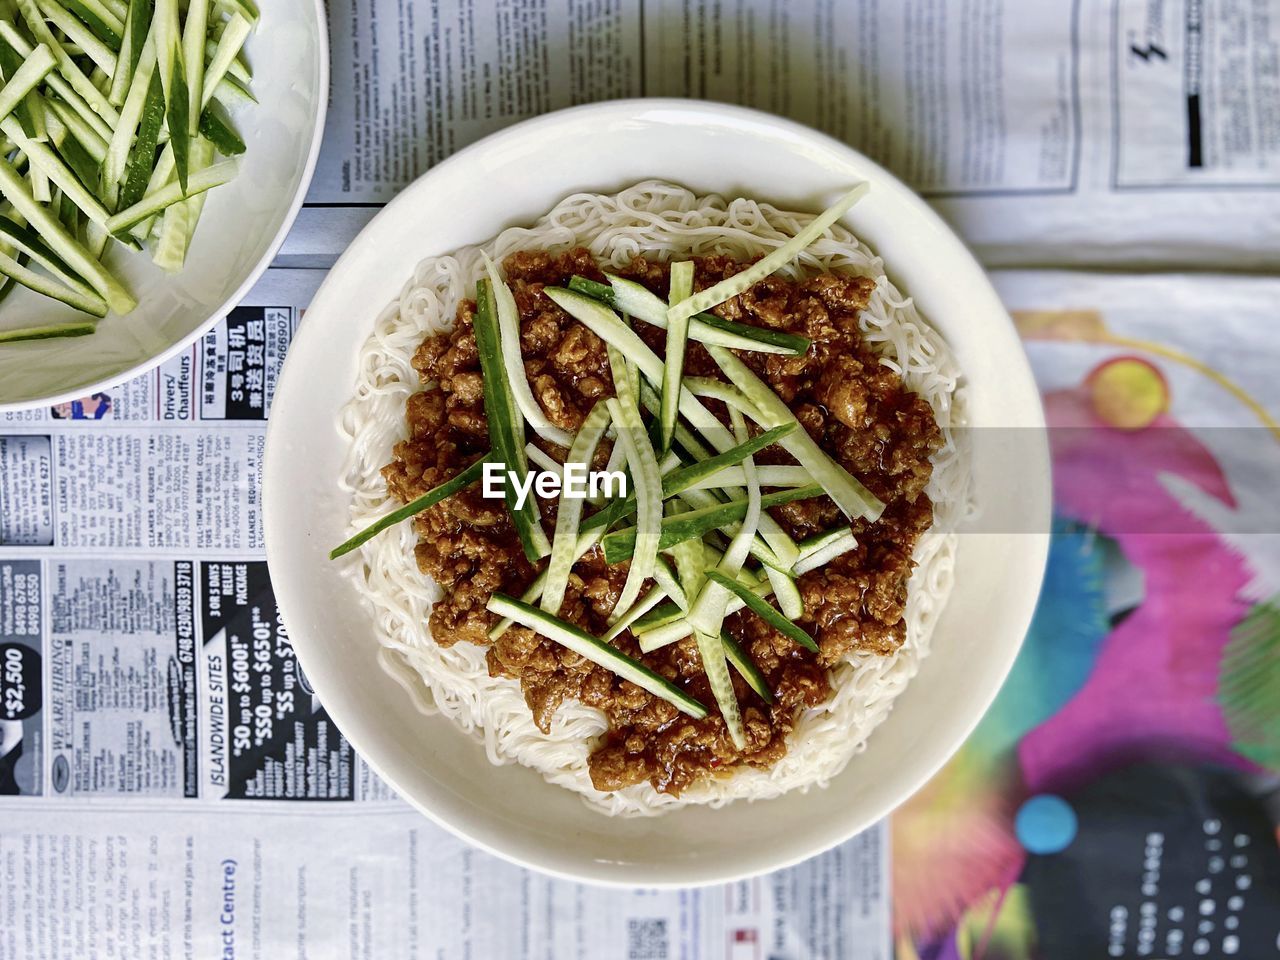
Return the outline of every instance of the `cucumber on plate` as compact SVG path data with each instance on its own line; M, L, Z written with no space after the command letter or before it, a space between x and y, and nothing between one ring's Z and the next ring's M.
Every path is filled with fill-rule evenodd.
M128 314L137 302L114 265L116 245L149 252L157 265L169 272L182 271L209 191L230 181L238 171L236 159L246 148L221 100L252 101L250 68L242 48L260 18L255 4L240 0L12 0L0 22L0 283L7 289L19 285L86 314L85 320L0 330L0 343L86 334L107 313Z

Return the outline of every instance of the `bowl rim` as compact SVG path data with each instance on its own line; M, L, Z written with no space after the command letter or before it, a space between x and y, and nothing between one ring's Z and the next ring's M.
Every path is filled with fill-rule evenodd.
M965 722L954 725L945 750L903 784L896 801L871 816L849 817L840 828L807 849L775 858L763 865L705 870L690 880L648 876L636 880L622 875L613 862L580 860L581 869L540 862L497 845L479 835L467 821L448 818L419 800L365 750L364 722L323 702L329 717L365 763L412 808L465 843L515 865L564 880L609 888L684 889L733 882L792 867L844 843L880 822L919 791L954 756L987 712L1013 667L1021 648L1042 588L1049 547L1048 525L1051 514L1048 443L1042 428L1035 452L1045 481L1037 492L1043 512L1041 532L1019 534L1031 542L1027 572L1035 578L1036 590L1027 590L1014 610L1023 627L1003 662L986 671L992 685L983 705ZM432 186L438 175L506 142L584 115L659 110L690 114L713 112L746 124L764 125L808 143L818 143L901 188L933 227L949 236L999 306L999 313L1012 331L1013 323L979 260L940 215L899 178L855 148L805 124L752 108L692 98L639 97L604 100L565 108L513 123L455 152L405 185L359 232L329 270L311 302L313 310L323 299L346 261L356 257L361 238L396 216ZM284 468L276 466L274 437L282 430L279 419L269 417L263 463L264 531L268 566L281 565L271 508L271 477ZM1044 428L1044 410L1024 353L1023 366L1035 398L1034 408L1027 411L1030 426ZM312 677L303 643L290 631L295 653L306 672ZM280 616L288 623L283 590L274 587ZM292 351L286 357L276 392L285 382Z
M301 179L281 224L258 263L252 268L238 288L200 324L167 348L121 372L76 388L44 396L15 401L0 401L0 413L28 410L67 402L120 385L146 373L181 353L202 337L241 303L271 265L294 224L311 185L323 140L328 109L331 64L327 13L324 0L312 0L318 26L317 91L317 106L310 144Z

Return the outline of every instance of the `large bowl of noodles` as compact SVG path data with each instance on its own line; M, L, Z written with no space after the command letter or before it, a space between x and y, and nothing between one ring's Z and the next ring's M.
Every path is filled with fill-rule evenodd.
M965 739L1009 671L1035 605L1047 547L1048 470L1038 397L1012 324L973 257L919 198L863 155L806 128L752 111L690 101L624 101L567 110L515 126L459 153L412 184L362 232L322 285L284 367L268 432L264 499L271 575L289 637L324 706L364 759L402 796L464 839L525 865L590 881L639 885L691 885L751 875L804 859L865 829L920 787ZM523 357L545 439L583 431L594 397L624 396L627 364L659 363L663 335L624 314L642 336L618 351L576 327L570 286L624 274L664 294L670 263L691 260L702 291L784 245L855 183L867 194L771 278L747 289L719 313L807 335L808 358L758 357L745 374L847 467L865 466L885 514L853 521L846 554L796 567L796 624L813 644L813 657L748 619L755 606L723 621L760 665L761 699L735 677L742 714L735 718L688 665L692 637L655 652L625 629L612 644L648 672L633 685L537 634L536 618L501 639L484 603L528 587L534 574L501 507L459 494L332 561L330 548L486 455L494 357L485 357L476 281L488 277L513 291ZM803 454L757 452L738 475L775 483L772 528L782 542L815 543L846 503L836 491L809 510L788 502L786 484L824 476ZM638 597L625 562L609 567L604 546L572 568L562 611L582 633L604 634L618 593ZM730 392L699 343L685 360L709 408ZM759 591L786 609L787 580L758 565ZM702 549L726 563L735 551L728 526ZM564 461L564 450L529 433L538 461ZM696 514L709 482L668 512ZM841 606L857 595L862 618Z

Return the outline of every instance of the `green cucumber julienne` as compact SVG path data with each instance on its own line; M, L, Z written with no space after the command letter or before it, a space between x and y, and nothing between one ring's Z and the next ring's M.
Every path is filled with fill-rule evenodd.
M185 190L179 182L173 182L146 196L136 204L109 217L106 222L107 229L114 234L121 234L141 221L162 211L168 207L230 181L237 174L239 165L236 159L226 159L202 170L190 172Z
M477 283L477 307L473 320L473 325L481 367L484 405L493 453L503 463L509 479L503 485L508 509L527 558L533 563L551 552L551 546L541 526L536 498L527 497L522 505L517 506L518 496L509 475L524 476L528 471L524 448L523 419L515 403L503 363L495 294L486 278Z
M684 540L700 537L731 522L742 520L748 509L748 499L739 499L710 507L668 517L663 520L659 549L664 550ZM616 563L630 558L635 544L636 532L634 526L607 534L602 540L606 562ZM824 492L821 486L813 484L804 487L782 490L762 496L759 501L762 509L800 500L823 496Z
M33 262L19 262L6 252L0 288L22 287L96 317L105 311L127 314L137 303L112 265L111 246L116 240L137 251L147 246L156 264L175 272L183 267L209 190L227 182L237 169L215 159L240 155L248 148L220 103L257 103L248 87L252 76L241 53L260 16L251 0L5 0L0 19L0 203L5 218L38 236L42 249L13 244ZM82 334L86 324L44 323L42 336Z
M878 520L885 505L821 449L804 429L793 431L779 443L804 466L847 516ZM711 346L707 350L730 381L740 389L755 406L761 426L769 427L798 422L789 407L737 357L722 348Z
M725 651L718 632L713 635L697 631L695 635L695 641L706 678L719 707L728 733L735 747L740 750L746 748L746 735L740 708L734 691Z
M657 559L663 510L662 504L663 496L662 479L656 455L638 409L638 399L625 358L610 344L607 349L617 397L605 400L617 430L617 443L622 446L634 482L637 508L637 525L631 562L623 588L615 606L618 613L625 611L638 596L644 581L652 575Z
M9 330L0 329L0 343L81 336L91 334L96 330L96 323L89 321L72 321L63 323L33 326Z
M384 530L422 512L476 482L481 478L486 457L482 457L460 473L371 524L331 551L328 558L336 559L351 552Z
M727 320L714 314L701 313L689 319L688 338L701 342L748 351L801 355L807 352L812 341L802 336ZM568 288L626 312L632 316L663 329L667 328L667 305L639 283L608 274L609 284L602 284L580 276L571 277Z
M727 631L722 631L721 640L726 658L758 696L768 704L774 703L774 696L767 679L740 643Z
M660 405L660 426L661 452L670 451L678 412L678 402L683 372L689 322L689 317L680 316L669 320L666 333L665 356ZM692 261L683 261L670 264L670 282L669 305L673 306L692 294L694 279L694 265Z
M746 458L778 441L793 429L795 425L785 424L764 432L745 442L707 459L671 471L663 476L662 483L663 498L668 498L689 489L696 487L698 483L713 477L716 473L741 462ZM582 530L591 530L610 525L629 516L635 509L634 497L629 496L624 500L616 501L583 521Z
M739 597L748 609L759 616L772 627L812 652L818 652L818 645L808 633L789 620L765 600L735 579L726 576L717 571L710 571L707 575L709 579L719 584Z
M817 239L868 192L870 184L863 182L858 184L833 205L821 213L792 238L744 270L684 300L669 311L668 320L678 316L690 316L702 313L740 294L787 264Z
M541 600L541 608L553 614L559 611L576 557L576 548L579 538L580 520L584 504L582 499L567 497L562 489L557 510L556 524L552 540L551 558L548 565L548 576ZM610 422L609 409L603 401L597 401L573 439L565 463L590 463L596 449L599 445Z
M63 285L45 275L40 274L25 267L19 261L4 254L0 254L0 275L8 277L25 287L52 299L60 301L81 311L100 318L107 314L107 306L104 300L91 293L87 295L69 287Z
M585 632L574 626L526 603L501 593L494 593L486 606L491 612L501 617L508 617L515 622L531 629L644 689L655 696L672 704L685 713L697 719L705 718L708 712L706 707L675 684L638 661L629 657L606 642Z

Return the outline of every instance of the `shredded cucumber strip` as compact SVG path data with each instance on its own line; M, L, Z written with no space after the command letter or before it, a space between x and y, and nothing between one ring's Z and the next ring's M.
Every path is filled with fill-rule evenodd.
M52 23L109 77L114 72L116 64L116 52L95 36L88 27L59 4L50 0L37 0L38 7L48 21Z
M765 542L758 527L750 546L750 554L763 564L784 571L790 571L791 562L785 561ZM721 500L709 491L686 490L679 493L678 497L696 511L711 509L724 506L732 501ZM733 518L714 528L731 539L740 532L742 524L739 519ZM761 512L761 519L769 515Z
M740 750L746 747L745 730L739 705L737 701L719 631L713 635L695 631L695 638L701 662L707 677L708 683L720 709L728 734L735 747Z
M687 455L695 460L704 460L712 456L711 450L697 438L691 429L682 422L677 420L674 436L676 441ZM653 415L658 415L660 408L660 399L652 386L646 380L642 380L640 393L643 405Z
M846 534L805 554L794 564L793 572L798 576L825 565L837 557L856 549L857 541L851 532Z
M150 30L152 5L149 0L129 0L124 22L124 29L108 96L109 102L118 107L124 103Z
M49 121L54 117L63 124L72 136L98 164L104 163L108 147L107 141L100 136L94 126L86 121L83 116L68 103L60 98L50 97L43 101L50 114Z
M185 264L188 249L208 195L206 191L198 193L165 209L159 234L153 254L153 262L169 273L179 272ZM214 152L212 146L201 137L195 137L191 145L191 168L194 173L205 169L212 163Z
M561 476L563 472L563 464L558 462L534 443L530 442L525 447L527 458L545 471Z
M487 275L496 299L503 361L515 401L529 426L543 438L559 446L567 448L573 443L573 436L568 431L553 425L534 396L526 374L520 343L520 317L513 293L500 275L498 269L487 254L482 253Z
M11 256L13 248L20 251L41 266L66 286L87 297L96 296L92 288L76 275L66 263L30 228L14 222L7 217L0 217L0 237Z
M171 144L166 144L154 166L143 190L143 197L154 193L174 181L175 169L174 155ZM130 234L139 241L146 241L151 233L154 217L150 215L130 229ZM159 80L153 76L153 86ZM161 110L163 108L161 93Z
M51 90L61 97L105 140L111 136L112 127L104 117L98 115L89 104L63 76L64 57L83 82L92 87L92 83L77 69L60 45L55 47L45 43L43 38L37 36L37 41L45 45L54 55L57 68L43 79ZM22 58L30 57L34 48L14 28L8 21L0 19L0 37ZM113 123L117 118L113 115L111 119ZM54 39L50 32L49 39ZM35 12L39 18L38 8Z
M567 496L567 487L562 485L546 580L540 603L541 608L549 613L559 613L574 562L579 536L579 526L584 504L583 498ZM598 400L588 415L571 443L566 463L579 463L589 465L610 421L610 410L605 402Z
M690 318L687 337L694 340L740 350L788 355L803 354L809 348L809 341L803 337L725 320L714 315L705 313ZM667 329L667 304L641 284L606 273L608 284L601 284L576 276L571 279L569 288L611 305L615 308L661 329Z
M801 465L805 467L848 517L862 517L874 522L878 519L885 505L821 449L802 427L787 435L780 443ZM786 423L799 423L794 415L784 402L740 360L729 351L713 346L707 349L730 381L740 388L757 408L762 426L771 427Z
M678 416L678 404L686 350L689 318L672 315L667 325L660 411L660 428L661 450L665 452L670 449ZM673 307L692 294L694 278L694 265L691 260L671 263L670 270L669 306Z
M260 18L259 12L252 0L217 0L219 7L240 14L252 24L256 24Z
M802 595L792 574L769 565L764 565L764 571L774 588L774 593L783 612L786 616L795 619L803 616L805 610Z
M123 36L125 25L123 14L117 9L97 0L66 0L68 6L72 8L72 12L86 21L91 26L105 30L111 39L103 38L109 42L119 42Z
M205 58L204 46L207 35L210 0L188 0L186 19L183 25L182 40L184 59L187 71L188 94L189 134L194 137L198 130L200 117L205 104L204 91Z
M773 628L812 652L819 652L819 646L809 634L786 617L753 591L736 580L726 577L718 571L712 571L707 577L727 592L734 594L753 612Z
M758 481L762 488L803 486L814 482L812 477L803 467L792 465L761 465L756 467ZM746 486L745 473L740 466L726 468L713 475L695 481L686 489L693 490L737 490Z
M81 311L100 318L107 314L106 302L95 295L85 295L25 267L16 259L0 252L0 273L20 284L42 295L59 301Z
M56 210L61 210L61 197L53 193L51 183L43 169L30 163L28 157L20 151L16 156L16 163L25 167L25 171L31 183L33 196L37 202L50 205Z
M614 473L622 470L625 466L625 454L623 448L616 441L616 431L611 428L613 443L605 468L606 473ZM596 507L602 506L607 498L602 490L595 495L589 496L587 502Z
M22 130L21 126L13 116L0 121L0 129L23 150L32 166L37 167L93 222L105 226L109 213L93 194L89 192L59 156L44 143L28 139Z
M524 478L528 473L528 464L524 446L524 424L519 410L511 394L509 381L501 358L500 334L494 292L486 278L477 283L477 308L473 322L481 365L485 407L493 453L503 464L508 472ZM522 505L517 505L518 495L509 479L503 483L507 507L527 558L534 563L551 552L551 545L542 529L537 501L531 494Z
M156 49L150 34L134 71L133 79L120 110L120 119L110 142L104 163L103 176L105 183L122 184L135 135L142 119L156 65Z
M623 356L615 349L610 349L609 354L617 396L606 401L611 415L618 428L618 443L622 444L634 483L637 507L637 523L630 568L614 610L619 613L624 612L638 596L644 581L650 578L657 560L662 525L662 481L656 457L635 403Z
M126 314L136 306L136 301L104 267L71 235L48 209L34 199L19 174L8 162L0 158L0 190L57 254L74 270L82 276L116 313Z
M659 550L665 550L686 539L701 537L730 523L741 521L746 515L748 502L745 498L695 510L689 513L663 519ZM611 532L601 539L607 563L615 563L630 558L634 548L636 528L630 527ZM761 497L761 508L767 508L789 502L823 496L823 489L816 484L805 487L775 491Z
M547 572L544 568L535 578L520 598L522 602L529 604L538 603L546 583ZM581 559L596 546L600 539L601 531L596 531L591 533L580 535L575 553L574 563ZM497 640L507 631L514 622L509 618L503 618L489 630L487 636L490 642Z
M766 678L740 643L726 631L722 631L721 638L725 656L728 661L754 691L767 704L773 703L774 696Z
M602 635L602 639L608 641L614 639L631 626L634 622L667 597L667 591L660 585L655 585L642 597L616 619L606 632Z
M0 118L7 117L31 91L35 89L55 67L55 59L47 46L38 43L31 54L24 58L22 64L0 90Z
M706 549L703 541L699 539L689 539L675 545L671 551L674 558L683 596L672 597L679 609L686 615L690 612L693 602L699 594L705 581L706 562ZM679 512L679 503L672 503L673 512Z
M57 113L44 110L46 123L47 139L83 184L97 183L100 178L100 164L79 142Z
M521 601L496 592L486 605L489 610L501 617L508 617L644 689L655 696L674 705L683 712L700 720L707 715L707 708L676 685L639 662L627 656L606 642Z
M147 195L140 201L132 206L109 217L106 222L107 229L117 234L162 211L172 205L230 181L238 173L239 163L236 159L226 159L202 170L191 172L185 193L180 183L171 183Z
M41 109L40 94L33 89L17 101L13 108L24 128L30 135L38 137L42 134L39 124L43 121L45 111ZM6 42L0 42L0 74L6 82L12 81L24 65L24 58ZM12 150L12 145L7 145L4 150L6 154ZM51 75L46 72L45 77Z
M96 330L96 321L69 321L61 323L39 325L14 329L0 330L0 343L5 343L80 336L91 334Z
M631 627L633 635L640 641L649 632L676 622L686 624L687 605L683 607L673 601L669 601L656 607L638 619Z
M844 524L816 534L799 541L800 557L806 557L821 549L853 534L850 525Z
M747 457L742 463L747 479L747 505L741 527L734 537L716 569L723 577L736 578L748 556L755 537L761 511L761 492L755 473L753 457ZM708 573L708 582L704 584L689 614L689 619L700 641L703 636L718 639L730 594L724 586L714 581ZM729 408L735 435L742 443L748 439L745 420L737 410Z
M54 55L57 65L57 70L75 92L103 120L104 128L98 132L106 138L110 137L110 130L118 120L118 114L92 80L83 73L61 43L50 29L36 0L15 0L35 41L45 44ZM25 50L18 50L25 55Z
M688 317L707 311L742 293L795 259L801 252L816 240L868 192L870 184L862 181L790 239L745 270L695 294L671 310L668 315L669 321L680 315Z
M336 559L353 551L382 531L422 512L476 482L480 479L487 454L451 479L440 484L396 510L380 518L357 533L330 552L329 559Z
M726 382L703 377L687 377L683 383L694 396L718 400L750 416L754 419L758 419L758 413L754 405L742 390L735 386Z
M686 616L679 618L640 633L636 631L638 645L642 652L648 653L681 640L693 634L693 627ZM754 584L747 585L751 592L761 597L772 596L773 588L767 577L762 577ZM726 617L745 608L745 604L740 597L733 595L726 608Z
M237 55L232 61L226 72L227 76L246 84L250 83L252 78L251 72L241 56ZM216 55L219 41L224 31L219 29L215 34L207 38L205 43L206 73L209 64ZM220 21L224 24L229 21Z
M191 138L189 93L179 27L180 21L177 0L157 0L154 17L157 63L165 98L167 127L174 156L176 174L183 194L188 193L190 174L190 161L189 150Z
M680 461L670 453L660 466L662 474L662 497L666 499L690 490L698 479L713 478L720 472L778 441L791 428L781 427L761 434L720 454L686 466L679 466ZM635 510L635 495L629 495L623 500L618 500L589 517L583 524L584 529L604 528L627 517ZM697 498L699 506L709 506L708 498Z
M624 322L610 308L583 294L563 288L546 287L543 292L563 309L621 352L631 362L635 364L650 383L657 385L662 384L664 364ZM679 411L719 452L734 446L732 435L688 389L682 386L680 390Z
M252 25L242 14L236 13L231 18L218 41L217 49L204 74L200 104L201 111L208 105L231 68L252 29Z
M677 572L672 570L666 560L660 554L654 569L654 578L658 586L682 609L687 609L689 602L687 593L681 583Z

